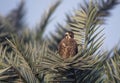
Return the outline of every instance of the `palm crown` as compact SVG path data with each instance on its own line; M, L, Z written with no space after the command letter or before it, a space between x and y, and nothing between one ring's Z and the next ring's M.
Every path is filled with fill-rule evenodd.
M120 51L119 47L114 47L114 48L111 52L105 51L101 51L101 49L100 48L103 42L104 38L104 34L101 32L105 29L101 29L103 23L104 25L105 21L105 17L109 16L110 14L110 10L119 3L118 0L92 0L88 2L84 2L85 5L80 7L80 10L76 10L74 16L67 16L68 20L67 18L66 26L62 26L58 23L58 28L56 32L54 32L58 34L57 35L49 34L51 35L50 39L49 36L47 39L43 37L45 31L50 19L51 15L55 12L56 8L60 5L60 1L57 2L50 7L48 12L47 12L43 15L40 23L34 31L29 30L25 24L23 22L23 18L25 13L24 10L24 1L22 1L18 7L8 14L8 16L4 17L5 16L0 16L0 67L0 80L1 82L5 82L18 83L18 82L25 83L25 82L30 83L119 83L120 81ZM77 42L78 46L78 53L73 57L68 58L64 60L62 58L59 54L57 50L57 48L58 44L63 37L63 34L67 31L73 31L74 33L74 37ZM112 55L112 57L109 56Z

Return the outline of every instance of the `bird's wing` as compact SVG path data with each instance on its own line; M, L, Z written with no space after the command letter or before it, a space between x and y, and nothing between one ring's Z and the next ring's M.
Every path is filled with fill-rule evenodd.
M66 46L64 42L64 38L59 44L58 47L58 51L61 56L62 54L63 56L64 52Z

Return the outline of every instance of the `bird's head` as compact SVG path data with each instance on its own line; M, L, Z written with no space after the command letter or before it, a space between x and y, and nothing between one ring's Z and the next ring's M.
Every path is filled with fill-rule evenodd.
M65 33L65 37L69 39L72 38L74 38L74 33L71 31L69 31Z

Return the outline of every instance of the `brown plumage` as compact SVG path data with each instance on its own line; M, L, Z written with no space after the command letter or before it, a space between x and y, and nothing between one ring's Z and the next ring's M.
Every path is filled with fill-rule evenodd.
M78 47L76 41L74 39L74 33L70 31L65 33L65 37L61 40L58 46L58 51L60 55L61 55L63 59L66 59L70 57L75 56L78 52Z

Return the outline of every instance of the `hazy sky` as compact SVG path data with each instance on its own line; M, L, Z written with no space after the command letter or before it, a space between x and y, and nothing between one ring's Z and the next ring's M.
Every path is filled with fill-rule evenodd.
M102 27L105 27L105 37L106 37L103 47L107 49L111 49L114 45L118 43L119 40L120 42L120 20L119 22L120 18L120 5L116 6L111 12L111 16L107 18L106 23L107 24ZM26 5L25 7L27 11L26 18L26 23L31 27L32 27L39 23L41 16L44 12L46 10L56 1L58 0L26 0ZM51 23L51 25L50 23L48 28L47 26L47 31L51 32L52 31L54 30L57 23L64 24L65 22L65 14L68 14L73 12L74 10L75 9L79 7L79 3L80 3L84 0L61 0L62 2L61 4L56 11L52 17L54 19ZM17 7L18 3L19 5L20 0L0 0L0 14L5 15L7 15L13 8Z

